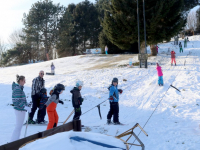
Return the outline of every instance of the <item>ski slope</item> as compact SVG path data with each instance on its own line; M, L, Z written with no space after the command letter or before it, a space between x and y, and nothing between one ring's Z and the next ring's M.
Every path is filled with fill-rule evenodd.
M200 129L199 127L200 121L200 36L189 37L190 41L187 48L183 48L184 52L180 54L178 46L171 45L172 42L159 44L159 55L156 57L149 57L149 64L148 69L141 69L137 67L131 68L118 66L130 63L128 58L133 58L133 62L137 62L137 55L111 55L107 56L103 55L81 56L69 57L41 63L14 67L0 68L0 100L1 98L0 109L1 118L0 127L0 145L8 143L15 125L15 116L12 106L8 105L12 103L12 94L11 85L15 78L16 74L23 75L27 78L24 90L27 96L28 101L31 101L31 91L32 79L38 76L39 71L43 70L46 72L50 72L51 61L55 63L56 76L44 76L48 93L52 87L58 83L64 84L67 88L60 97L64 101L64 105L58 104L57 110L59 117L59 122L63 122L73 110L71 100L71 95L70 91L75 84L75 81L79 79L84 81L84 86L81 92L84 100L82 107L82 114L108 98L108 91L107 87L111 84L112 79L116 76L119 80L119 87L125 91L120 96L119 108L120 106L119 121L127 125L122 126L106 125L106 119L109 108L109 101L106 102L101 105L102 120L100 120L97 107L81 117L82 124L90 127L83 130L83 132L92 132L115 136L129 129L137 123L139 123L149 135L147 138L142 132L139 137L144 144L147 150L198 150L200 146ZM157 79L156 62L160 63L163 70L164 87L157 86ZM30 135L45 130L46 126L29 126L27 135ZM168 54L168 48L175 50L177 58L176 57L177 66L171 66L171 58ZM24 126L21 134L21 138L24 136L25 126ZM133 146L131 149L139 150L142 148ZM170 86L171 84L179 89L180 92ZM150 120L149 118L157 106L157 108ZM137 127L135 131L137 135L140 131ZM131 138L129 142L132 143L135 138ZM124 78L128 81L123 81ZM46 115L46 120L49 120ZM134 144L140 144L136 142ZM149 47L148 52L150 53ZM158 107L159 102L161 102Z

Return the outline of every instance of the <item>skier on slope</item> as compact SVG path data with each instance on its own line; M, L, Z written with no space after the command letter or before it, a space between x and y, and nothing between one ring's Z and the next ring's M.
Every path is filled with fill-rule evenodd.
M29 118L28 123L30 124L34 124L37 122L33 121L33 119L35 112L39 106L40 100L40 90L43 88L45 88L45 80L43 79L44 73L44 71L40 71L39 74L39 76L34 79L33 78L32 85L32 100L33 104L31 112L29 115Z
M171 66L172 66L174 61L175 65L176 66L175 54L176 54L173 49L171 52Z
M58 103L64 104L64 102L60 100L59 99L59 95L63 93L62 92L65 90L65 86L62 84L57 84L54 88L54 90L51 96L45 104L47 108L47 110L49 121L47 128L47 130L50 129L54 128L52 127L57 127L59 117L58 116L56 109Z
M183 54L183 50L181 42L179 44L180 52L181 54L181 50Z
M118 80L117 78L113 78L111 86L108 88L110 92L109 93L110 109L107 116L107 124L111 124L112 123L111 120L113 114L113 123L116 125L122 124L119 121L119 103L118 105L119 97L119 92L121 95L123 91L120 89L118 89Z
M14 107L14 109L16 117L16 123L15 128L12 134L11 141L12 142L18 140L20 137L21 131L25 117L25 115L26 111L31 112L31 109L30 104L27 103L26 96L23 90L25 82L25 78L26 77L17 75L17 84L14 82L13 81L12 88L12 99Z
M185 37L184 44L184 48L188 47L187 46L187 39Z
M47 121L44 120L46 113L46 107L45 103L47 102L49 97L47 97L47 91L44 87L42 90L41 88L40 95L40 101L38 114L37 119L37 123L40 124L45 124Z
M54 73L55 75L55 67L52 61L51 68L51 73Z
M164 82L163 84L163 75L161 65L160 67L158 63L157 62L157 66L156 70L157 68L158 78L158 84L159 86L163 86Z
M72 93L72 104L74 108L75 113L73 119L74 120L79 120L82 112L81 111L81 107L79 106L83 104L82 103L84 100L82 97L80 92L82 88L83 84L83 83L82 81L78 81L77 80L76 85L70 92Z

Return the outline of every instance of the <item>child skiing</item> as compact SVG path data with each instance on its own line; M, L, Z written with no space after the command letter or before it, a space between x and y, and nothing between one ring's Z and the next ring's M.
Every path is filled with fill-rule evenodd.
M183 54L183 50L181 42L179 44L180 52L181 54L181 50Z
M77 80L76 85L70 92L72 93L72 106L73 104L75 114L74 115L73 120L79 120L81 115L81 109L80 105L82 105L82 103L84 100L82 97L80 92L82 88L83 84L83 83L82 81L78 81Z
M51 68L51 73L55 74L55 67L52 61Z
M159 86L163 86L163 75L162 71L161 66L160 67L158 63L157 62L157 66L156 70L157 68L158 78L158 84Z
M62 92L65 90L65 86L62 84L57 84L54 88L54 90L51 96L45 104L47 106L47 110L49 121L47 128L47 130L53 128L53 127L57 127L59 117L58 116L56 109L58 103L64 104L64 102L60 100L59 99L59 95L63 93Z
M110 92L109 93L110 109L107 116L107 124L111 124L112 123L111 120L113 114L113 123L116 125L120 125L121 123L119 121L119 103L118 105L119 97L119 92L121 95L123 91L122 90L117 88L118 86L118 80L117 78L113 78L111 86L108 88Z
M44 88L42 90L41 88L40 95L40 101L38 114L37 119L37 123L40 124L45 124L47 121L44 120L46 113L46 105L45 104L48 100L47 94L47 90Z
M175 54L176 54L172 49L171 54L171 65L172 67L174 61L175 65L176 66Z
M17 75L17 84L14 82L13 81L12 88L12 99L14 107L14 111L16 116L16 123L15 128L12 134L11 141L12 142L18 140L20 137L21 131L25 117L25 115L26 111L31 112L31 109L30 104L27 104L26 96L23 90L24 86L25 82L26 84L25 78L26 77Z

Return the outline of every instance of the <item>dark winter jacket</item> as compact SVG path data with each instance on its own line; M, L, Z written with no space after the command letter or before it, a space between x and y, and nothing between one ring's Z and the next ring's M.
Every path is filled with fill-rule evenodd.
M47 105L47 107L53 102L57 104L58 104L60 100L59 99L59 93L56 91L54 91L51 96L45 104Z
M14 109L22 111L27 111L23 108L26 106L27 106L26 96L23 90L23 86L20 85L15 83L16 82L13 82L12 87L12 99L14 107Z
M74 87L73 90L69 91L72 93L72 103L73 107L80 107L81 104L82 106L83 98L81 96L80 90L76 87Z
M46 97L48 96L44 93L40 93L40 100L39 109L42 109L44 106L46 102L47 102L49 97Z
M179 44L179 48L182 48L182 44Z
M37 76L34 80L33 78L32 85L32 95L34 95L38 94L39 95L41 89L44 88L45 88L45 80L42 78L38 76L38 78Z
M109 97L112 97L114 99L109 101L111 102L118 102L119 100L119 94L117 86L111 85L109 88L110 93L109 91Z

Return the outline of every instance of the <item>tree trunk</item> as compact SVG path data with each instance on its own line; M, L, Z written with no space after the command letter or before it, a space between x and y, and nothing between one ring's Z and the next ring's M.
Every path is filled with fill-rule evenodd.
M151 53L152 56L157 56L157 49L155 45L150 45Z

